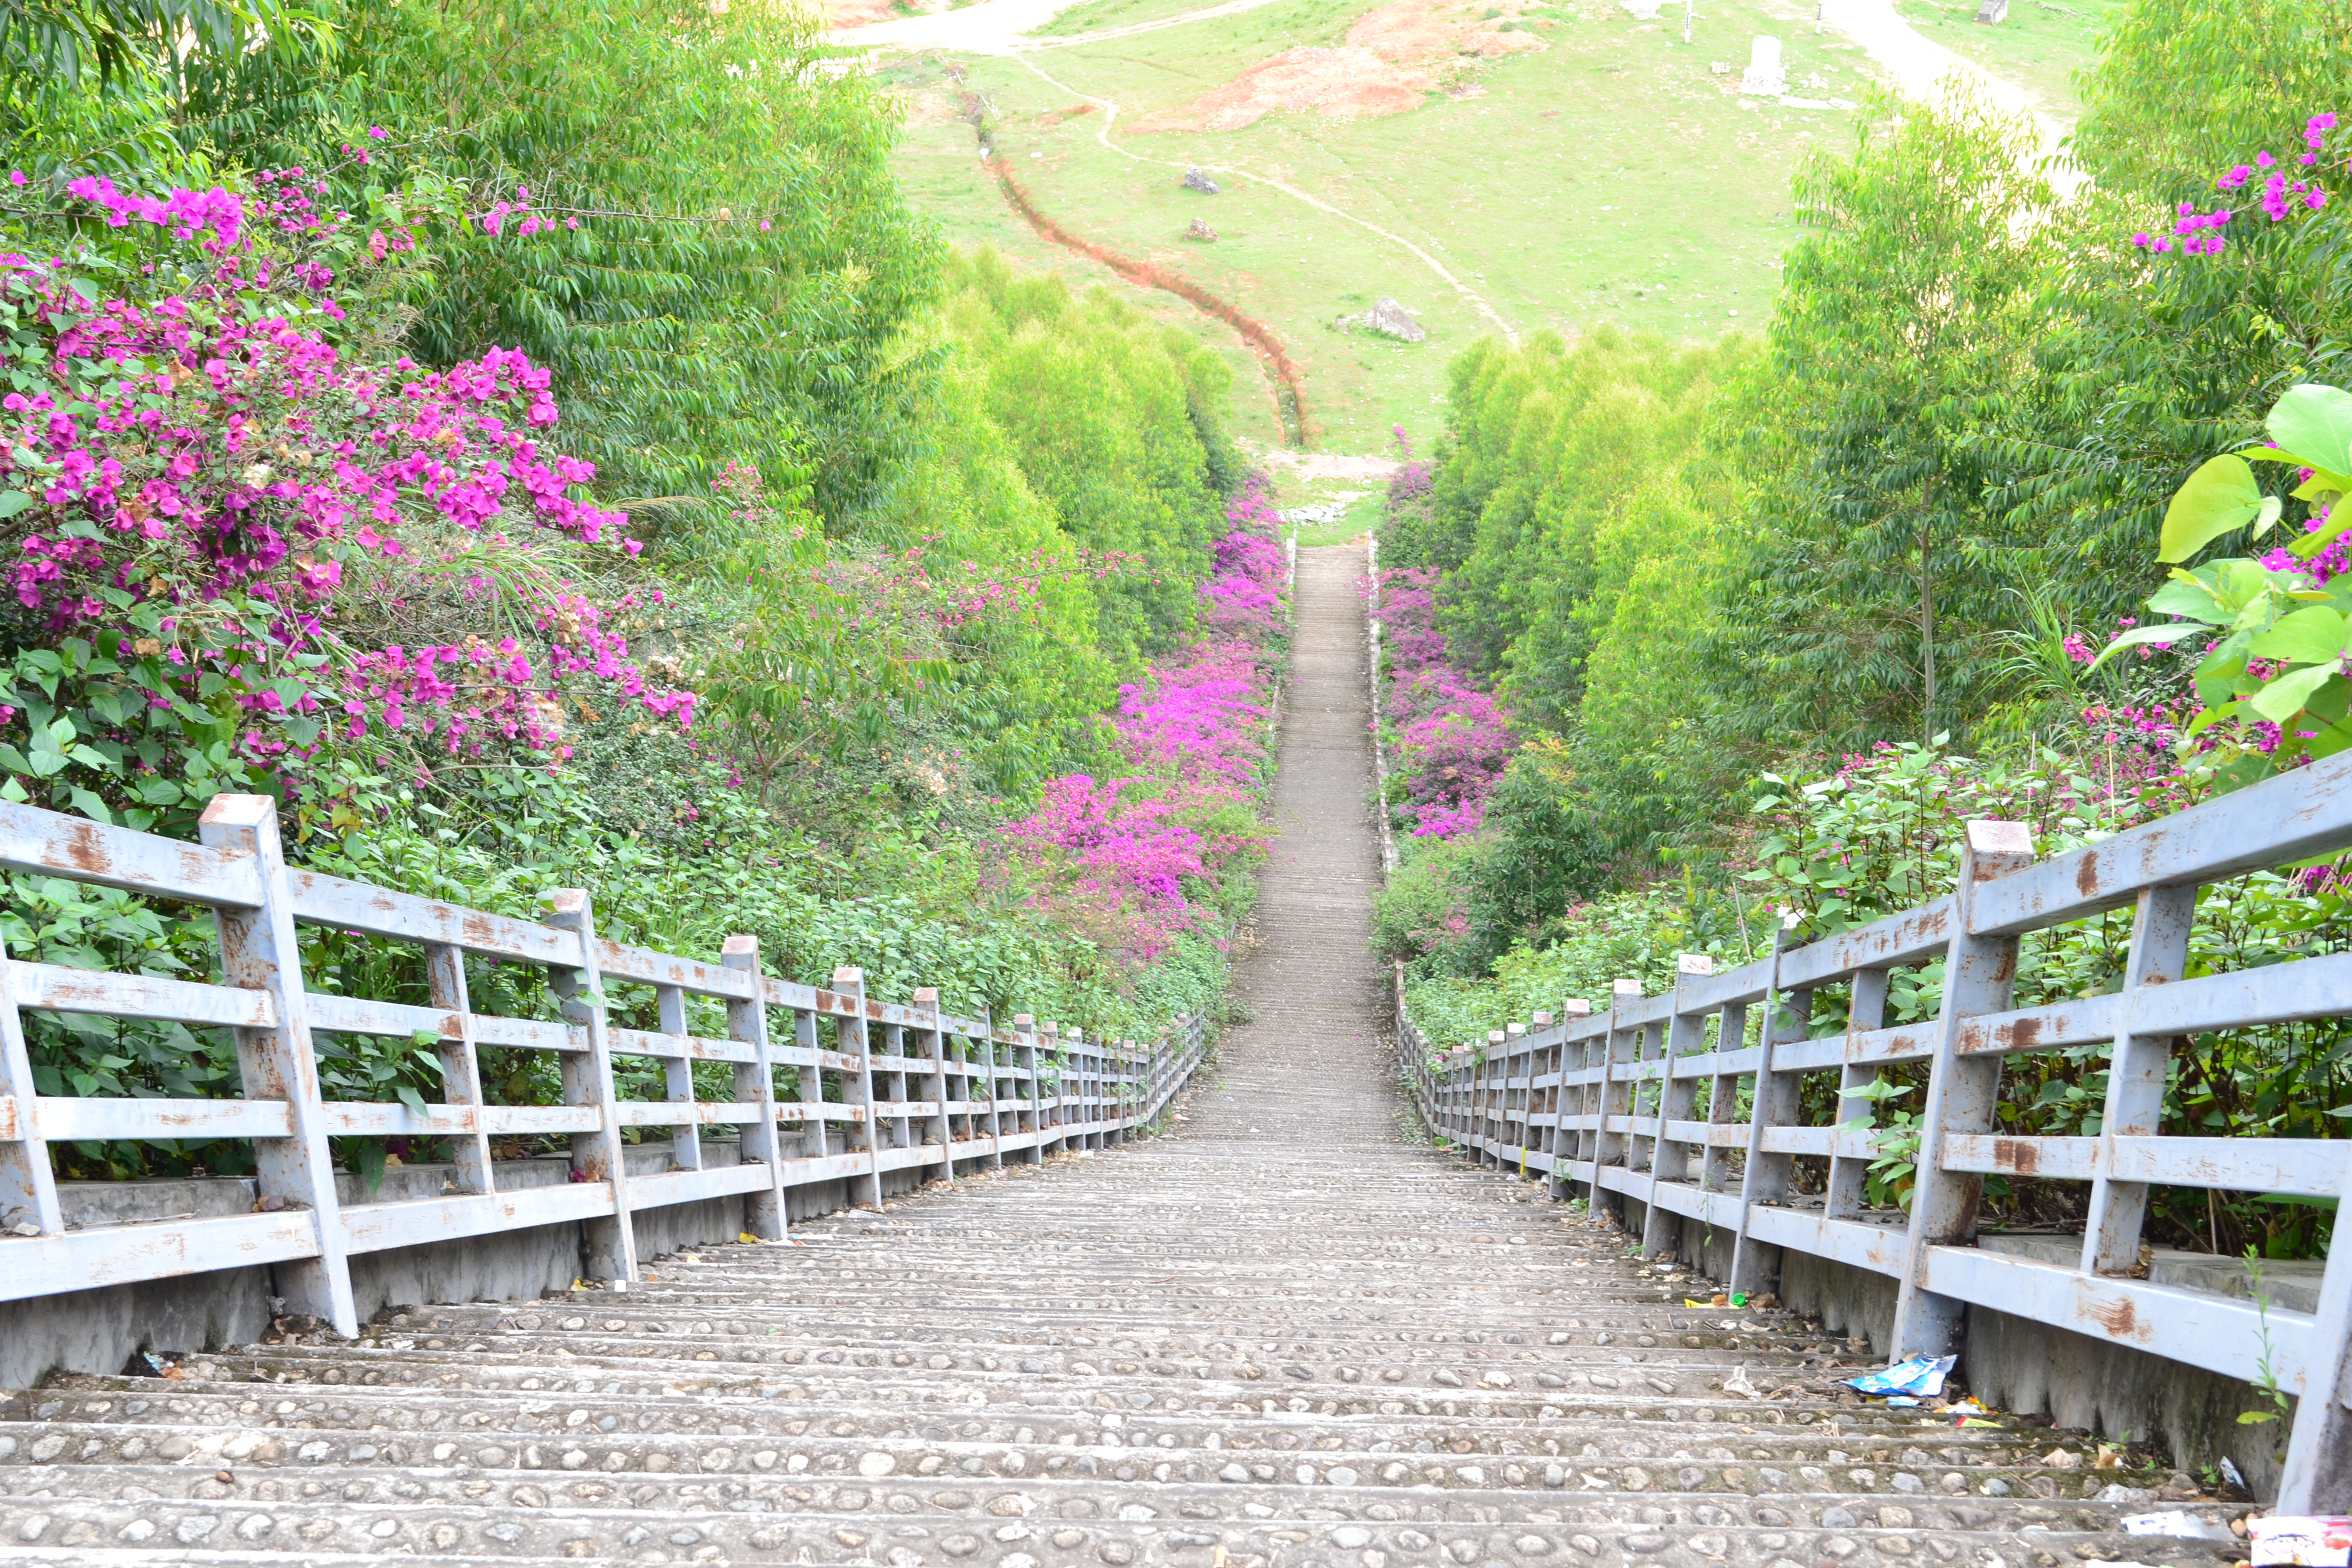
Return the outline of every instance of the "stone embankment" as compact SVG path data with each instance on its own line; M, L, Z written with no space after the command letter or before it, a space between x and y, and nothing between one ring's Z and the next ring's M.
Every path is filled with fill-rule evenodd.
M2118 1519L2164 1503L2099 1500L2100 1471L2045 1466L2049 1436L1838 1402L1834 1382L1863 1352L1783 1311L1685 1309L1686 1276L1630 1259L1625 1237L1505 1175L1466 1168L1414 1140L1383 1050L1384 998L1364 940L1374 859L1353 552L1301 552L1302 623L1257 941L1242 960L1249 1021L1234 1032L1164 1137L798 1226L791 1244L729 1246L661 1259L627 1292L389 1313L357 1345L272 1343L193 1358L168 1377L75 1378L10 1399L0 1425L0 1560L69 1563L719 1562L1045 1568L1153 1563L1244 1568L1617 1564L2049 1568L2091 1560L2205 1562L2229 1544L2126 1538Z

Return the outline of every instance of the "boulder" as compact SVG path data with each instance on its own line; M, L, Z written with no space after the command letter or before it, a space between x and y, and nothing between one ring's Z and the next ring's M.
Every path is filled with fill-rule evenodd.
M1381 297L1368 312L1341 318L1338 324L1344 328L1368 330L1402 342L1416 342L1423 341L1427 334L1413 314L1391 297Z
M1371 330L1402 341L1416 342L1425 340L1427 334L1412 313L1393 298L1381 297L1369 313L1366 323Z
M1183 237L1187 239L1213 244L1218 237L1214 230L1202 220L1196 217L1191 223Z
M1202 169L1197 166L1189 167L1181 182L1181 187L1207 195L1220 194L1221 186Z

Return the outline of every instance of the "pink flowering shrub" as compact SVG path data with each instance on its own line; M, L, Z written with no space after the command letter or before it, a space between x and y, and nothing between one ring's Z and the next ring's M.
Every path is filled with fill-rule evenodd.
M617 623L639 604L599 593L590 574L639 552L622 515L584 498L591 466L541 446L559 418L545 370L497 348L441 373L355 358L337 339L332 267L345 215L316 212L309 199L327 188L296 170L261 175L248 196L216 189L139 198L97 178L75 182L69 195L138 241L147 284L124 289L125 263L94 252L43 259L0 254L0 321L16 346L15 388L0 400L0 541L11 592L0 720L24 722L25 746L0 745L15 794L145 826L197 806L218 789L265 784L299 800L335 747L367 742L369 756L424 781L437 763L523 754L562 760L561 689L581 681L679 726L692 722L696 696L649 680ZM86 684L73 701L58 677Z
M1387 653L1384 711L1391 728L1396 776L1404 792L1404 811L1414 837L1449 839L1474 831L1484 823L1486 803L1501 779L1516 744L1507 716L1496 702L1449 662L1446 638L1434 626L1436 573L1424 568L1384 569L1380 577L1378 604Z
M1210 896L1255 854L1258 840L1252 799L1266 765L1270 667L1284 624L1285 558L1262 478L1254 474L1226 511L1230 530L1216 546L1216 570L1198 589L1202 630L1139 682L1122 687L1113 726L1124 772L1108 779L1076 773L1049 781L1037 810L1003 829L1007 848L1064 911L1086 917L1105 943L1137 960L1161 953L1178 935L1210 925L1215 908Z

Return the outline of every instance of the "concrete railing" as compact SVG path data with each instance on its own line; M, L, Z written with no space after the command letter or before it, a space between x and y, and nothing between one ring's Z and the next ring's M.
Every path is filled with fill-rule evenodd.
M316 1315L346 1337L358 1331L350 1259L356 1255L550 1226L583 1226L583 1273L622 1282L637 1275L632 1215L646 1209L740 1196L747 1229L766 1239L783 1235L788 1188L844 1181L853 1200L879 1203L887 1173L936 1175L1114 1142L1153 1119L1202 1058L1203 1023L1187 1016L1157 1046L1096 1041L1020 1015L1009 1029L942 1013L929 989L901 1004L867 998L858 969L837 970L829 991L764 975L755 938L730 937L718 964L601 940L586 893L557 891L545 924L500 916L288 868L268 797L218 796L205 812L197 845L0 801L0 870L61 878L214 910L219 935L220 984L0 959L0 1303L267 1263L288 1310ZM234 1030L243 1098L193 1100L43 1096L37 1091L21 1015L38 1009ZM251 1213L68 1226L51 1167L53 1142L249 1139L257 1195ZM329 1035L404 1037L437 1055L445 1103L358 1103L323 1099L315 1041ZM309 988L296 929L308 923L415 947L429 982L429 1005L373 1000ZM340 1199L328 1139L348 1135L450 1141L457 1153L444 1194L355 1205ZM476 1011L467 997L467 956L546 970L561 1016L516 1018ZM561 1105L495 1105L482 1092L481 1047L550 1052L561 1061ZM491 1138L569 1138L570 1181L499 1190ZM661 1062L666 1098L628 1100L616 1092L614 1060L628 1057ZM660 1027L638 1031L609 1021L608 986L650 987ZM669 1170L632 1173L625 1149L626 1129L669 1129ZM700 1133L710 1127L737 1129L740 1163L703 1164ZM694 1064L730 1064L731 1098L699 1099ZM777 1071L796 1068L797 1098L778 1097Z
M1576 1001L1459 1047L1433 1052L1400 1015L1408 1076L1429 1127L1484 1160L1538 1175L1598 1205L1629 1197L1644 1206L1644 1251L1669 1251L1682 1215L1730 1236L1734 1290L1769 1290L1787 1249L1896 1280L1891 1360L1957 1351L1966 1308L1986 1307L2289 1394L2298 1402L2280 1479L2280 1510L2305 1513L2352 1501L2352 1249L2339 1234L2311 1312L2136 1279L2148 1190L2160 1184L2336 1201L2352 1186L2352 1140L2158 1135L2162 1099L2174 1043L2182 1036L2352 1015L2352 952L2185 978L2200 886L2352 847L2352 753L2343 753L2063 856L2038 861L2024 826L1990 820L1969 823L1955 895L1717 974L1705 957L1685 957L1674 990L1655 996L1623 980L1604 1013ZM1995 1113L2004 1058L2110 1044L2107 1092L2097 1137L2016 1137L2000 1132ZM2129 905L2135 912L2127 962L2118 992L2013 1009L2021 935ZM1975 1246L1981 1184L1990 1173L2087 1184L2090 1202L2078 1257L2062 1265ZM1925 1068L1916 1176L1907 1211L1865 1207L1865 1175L1882 1152L1869 1091L1884 1068ZM1938 1016L1910 1026L1884 1026L1891 976L1940 960L1944 975ZM1800 1089L1807 1074L1839 1074L1832 1121L1805 1125ZM1847 999L1847 1028L1811 1038L1812 996L1832 987ZM1801 1155L1827 1161L1827 1186L1817 1201L1793 1202L1792 1161Z

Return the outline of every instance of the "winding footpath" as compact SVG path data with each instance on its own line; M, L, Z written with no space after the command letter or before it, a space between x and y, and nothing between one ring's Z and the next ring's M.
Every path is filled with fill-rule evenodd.
M2032 1469L2013 1434L1834 1402L1832 1379L1863 1358L1781 1312L1685 1310L1688 1279L1629 1259L1626 1237L1507 1174L1464 1166L1417 1138L1384 1050L1381 976L1365 944L1374 875L1357 553L1302 551L1299 633L1258 929L1240 976L1253 1021L1230 1035L1165 1136L795 1226L793 1244L730 1246L657 1261L638 1287L516 1304L412 1309L382 1316L357 1346L262 1345L194 1359L184 1380L72 1377L0 1408L0 1562L112 1563L785 1563L992 1568L1306 1568L1651 1563L2051 1568L2093 1560L2202 1561L2209 1547L2116 1534L2120 1505L2084 1500L2095 1474Z

